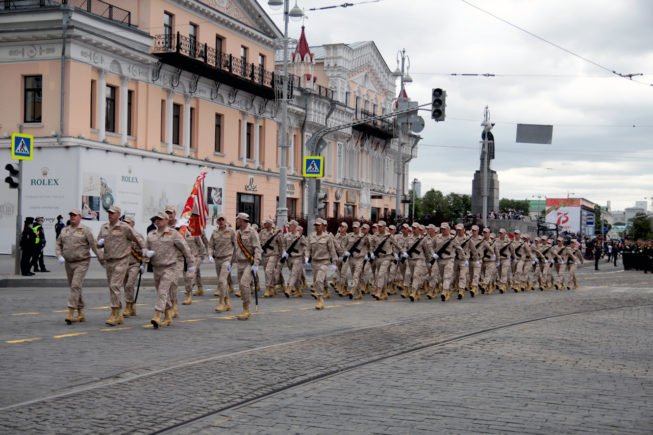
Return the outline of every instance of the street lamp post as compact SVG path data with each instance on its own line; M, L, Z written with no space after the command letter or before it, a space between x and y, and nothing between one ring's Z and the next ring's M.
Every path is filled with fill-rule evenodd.
M417 178L416 177L413 181L412 194L412 211L411 215L413 223L416 219L415 218L415 207L416 195L415 191L417 182L418 182Z
M287 194L287 168L288 132L288 71L289 67L288 48L288 30L289 18L300 18L304 15L302 10L296 5L289 11L289 0L268 0L268 4L272 9L277 8L283 5L284 9L284 26L283 49L282 101L281 106L282 112L280 141L279 142L280 161L279 172L279 197L276 216L277 220L277 226L282 229L288 221Z
M400 92L398 98L398 108L401 109L401 102L407 100L405 96L405 84L413 82L409 74L410 64L410 59L404 48L397 53L397 69L391 74L396 78L400 78ZM402 183L403 175L403 164L402 151L404 136L407 132L408 128L408 124L404 122L399 122L399 141L397 163L396 207L395 208L396 212L395 213L397 219L399 215L401 206ZM403 116L399 119L404 119Z

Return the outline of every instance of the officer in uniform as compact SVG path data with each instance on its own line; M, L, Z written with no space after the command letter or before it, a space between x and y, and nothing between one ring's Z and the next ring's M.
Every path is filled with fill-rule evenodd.
M173 317L172 293L177 287L173 285L179 279L178 258L180 254L191 266L187 267L190 273L194 273L193 257L188 245L178 231L168 226L169 220L169 215L165 213L159 213L153 217L156 230L149 233L147 237L147 249L145 253L152 265L155 286L157 293L157 298L151 323L156 330L161 326L171 326ZM165 318L160 319L163 313Z
M264 220L263 228L259 235L262 247L262 266L265 276L265 289L263 297L267 298L276 296L276 288L278 276L277 271L281 253L284 251L284 240L280 230L274 228L274 222L270 217Z
M73 208L69 213L70 225L63 228L56 242L55 252L60 264L65 264L65 269L70 289L67 306L68 310L65 322L69 325L75 322L81 322L85 321L84 308L84 303L82 295L82 285L90 264L90 249L96 254L100 264L104 265L102 252L98 250L97 245L90 228L81 224L81 211ZM74 318L74 310L79 314Z
M215 264L216 273L218 280L217 290L219 302L214 309L218 312L231 311L231 306L229 296L229 281L231 273L231 262L236 244L236 234L232 227L227 226L225 215L221 213L217 217L217 226L212 233L208 244L209 262Z
M252 229L249 222L249 215L245 213L238 213L236 220L236 247L232 259L231 264L237 264L238 270L239 288L243 305L243 311L236 317L240 320L248 320L251 314L249 309L251 292L251 287L253 280L253 276L256 276L261 259L262 254L262 250L257 232Z
M480 285L482 294L492 294L495 286L496 266L499 255L499 250L495 240L492 240L492 234L490 228L483 228L483 240L477 252L482 262L481 272L482 276Z
M327 223L324 219L318 218L314 222L315 232L308 237L308 246L306 253L305 264L311 263L312 265L314 279L312 296L317 300L315 307L316 311L324 308L324 291L326 283L328 270L335 271L337 267L335 263L337 256L334 239L330 234L325 231Z
M132 242L137 243L142 253L146 248L143 238L139 239L134 229L126 223L120 221L121 209L114 205L109 208L108 212L109 222L102 225L97 238L97 246L103 248L105 265L110 293L111 315L105 322L108 326L115 326L123 323L123 316L121 310L122 306L121 301L121 290L125 282L131 254L132 246Z
M362 282L363 269L366 264L365 258L368 254L369 250L369 240L366 235L362 232L360 222L356 221L352 223L352 230L343 241L343 245L345 250L343 254L343 266L342 271L343 275L347 276L347 267L350 270L352 278L352 286L351 290L345 288L346 293L350 299L358 300L362 299Z
M123 317L131 317L136 316L134 305L135 303L135 290L136 284L139 274L144 273L143 258L141 246L146 246L146 240L141 234L135 231L138 241L131 243L131 253L130 253L127 273L125 277L124 287L125 293L125 308L123 311ZM133 218L128 216L123 219L130 227L134 228L135 222Z

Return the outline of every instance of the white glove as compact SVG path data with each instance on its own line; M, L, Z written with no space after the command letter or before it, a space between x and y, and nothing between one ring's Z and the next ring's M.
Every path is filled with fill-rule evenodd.
M496 261L496 255L492 255L491 257L491 261Z
M398 261L399 261L399 255L395 253L394 256L395 260Z
M464 265L466 267L470 266L469 265L469 261L467 260L465 260Z
M190 266L187 268L187 272L190 273L195 273L196 269L196 267L194 266Z
M407 258L410 256L406 253L408 252L402 252L401 257L403 258Z
M369 261L369 255L365 255L364 259L365 261Z
M475 265L478 267L482 266L481 265L481 261L479 260L475 262Z
M283 258L288 258L288 253L285 251L284 250L281 256Z
M65 260L63 256L59 256L58 259L58 261L60 264L64 264Z
M559 260L558 264L559 263L561 265L565 264L564 263L564 261L563 260Z
M333 271L332 272L336 270L337 268L337 266L336 265L332 263L332 264L329 265L329 270Z
M375 258L375 256L373 252L370 252L369 255L371 260L374 260Z
M231 273L232 267L231 263L227 262L226 265L227 272Z
M432 256L432 257L434 260L438 260L439 258L438 254L437 253L433 253Z
M580 262L577 261L573 264L577 265L580 265Z
M252 273L257 274L258 272L258 265L253 265L251 268Z
M309 257L305 257L305 264L309 264Z
M345 251L344 256L344 257L348 257L352 254L348 251Z
M500 267L500 262L498 261L497 260L496 265L497 268Z
M535 258L533 261L533 264L539 264L539 259Z
M177 227L187 226L189 222L190 221L186 218L181 218L176 222Z
M209 255L208 258L209 263L214 263L214 259L213 256Z
M143 274L145 271L145 266L141 264L139 268L140 273Z
M155 252L151 250L147 250L145 255L149 258L153 257L155 254Z
M535 261L534 259L532 262L532 265L536 265L537 263L536 259Z
M97 240L97 245L98 247L102 247L104 246L104 242L105 242L104 238Z

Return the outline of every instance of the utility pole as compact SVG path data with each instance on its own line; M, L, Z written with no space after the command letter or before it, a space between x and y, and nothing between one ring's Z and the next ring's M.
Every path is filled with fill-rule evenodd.
M483 226L487 227L488 202L489 190L488 181L489 159L489 143L493 138L491 130L494 125L489 120L489 109L487 105L485 108L484 119L481 125L483 127L482 138L482 150L481 154L482 164L482 218Z
M404 138L408 136L408 117L398 117L397 122L399 128L398 141L398 156L396 162L396 172L397 176L396 191L395 219L398 219L401 207L401 196L403 192L403 162L402 153ZM407 100L405 92L405 83L413 82L408 71L410 67L410 59L404 48L397 53L397 69L392 73L393 77L400 78L400 90L398 98L398 107L401 111L405 107Z

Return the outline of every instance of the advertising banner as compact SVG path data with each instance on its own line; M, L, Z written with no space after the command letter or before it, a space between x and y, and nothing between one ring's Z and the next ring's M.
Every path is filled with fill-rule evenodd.
M581 232L581 207L547 207L546 222L549 223L553 223L561 226L560 231L565 231L575 233Z

